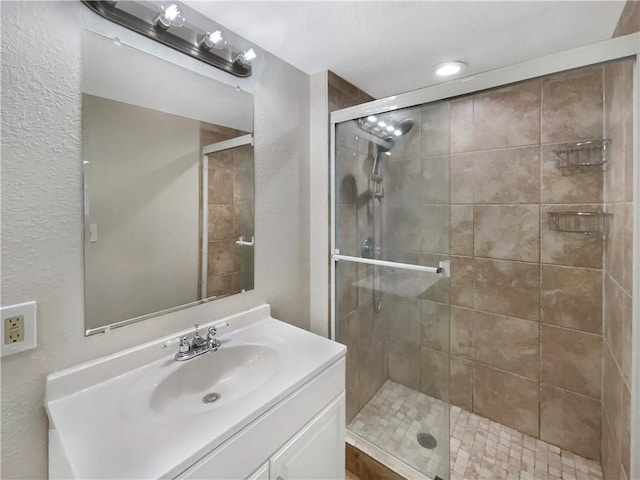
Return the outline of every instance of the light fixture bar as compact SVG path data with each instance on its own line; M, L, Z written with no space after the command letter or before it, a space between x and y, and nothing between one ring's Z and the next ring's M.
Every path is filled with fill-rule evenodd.
M239 61L238 57L247 53L242 49L220 48L204 48L201 44L202 36L211 34L211 32L202 32L191 28L190 33L197 40L192 42L180 35L176 34L176 30L189 29L194 22L180 26L168 24L158 19L162 12L159 9L153 19L142 18L119 7L120 3L124 4L148 4L148 2L116 2L105 0L81 0L83 4L104 18L201 61L238 77L250 77L252 72L250 61ZM210 20L194 10L180 4L179 13L189 19L200 17L205 23ZM222 39L222 32L219 33ZM173 16L173 11L169 16ZM250 49L255 54L255 50Z

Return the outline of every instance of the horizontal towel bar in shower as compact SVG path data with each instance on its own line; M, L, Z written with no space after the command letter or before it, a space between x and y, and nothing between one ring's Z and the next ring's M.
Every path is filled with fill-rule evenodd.
M236 244L240 246L249 246L253 247L255 243L255 238L256 237L252 236L250 241L245 239L249 238L241 235L238 240L235 241L235 245Z
M332 257L334 261L343 261L373 265L400 269L417 271L440 274L444 277L450 277L450 260L440 261L438 267L432 267L420 265L396 262L359 257L343 255L336 253Z

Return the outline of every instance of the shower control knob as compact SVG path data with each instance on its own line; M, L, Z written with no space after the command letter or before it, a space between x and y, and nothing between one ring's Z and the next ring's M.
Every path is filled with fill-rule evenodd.
M365 258L370 258L368 259L374 258L375 249L375 245L374 241L372 237L368 237L363 241L362 248L362 257Z

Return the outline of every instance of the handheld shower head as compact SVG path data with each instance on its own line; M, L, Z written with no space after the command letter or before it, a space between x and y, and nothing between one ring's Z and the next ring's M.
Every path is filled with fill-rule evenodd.
M376 144L376 154L374 158L374 161L372 173L372 182L379 184L383 179L380 170L381 169L380 154L388 154L395 145L395 139L391 137L386 137Z
M396 140L393 136L388 136L380 139L376 144L376 153L374 159L371 179L374 185L373 191L373 197L382 198L383 194L379 186L383 180L383 177L381 171L381 165L380 154L389 154L396 144ZM405 135L413 128L414 122L411 118L407 118L395 124L392 124L388 127L390 132L392 130L396 138ZM367 125L366 122L361 120L361 125Z
M379 141L376 146L377 154L383 153L387 153L391 151L395 145L395 139L391 137L386 137Z

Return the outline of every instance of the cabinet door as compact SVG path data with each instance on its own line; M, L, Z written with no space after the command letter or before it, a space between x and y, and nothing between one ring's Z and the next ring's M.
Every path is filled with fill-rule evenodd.
M345 473L345 398L342 394L299 432L279 451L270 460L270 480L344 479Z

